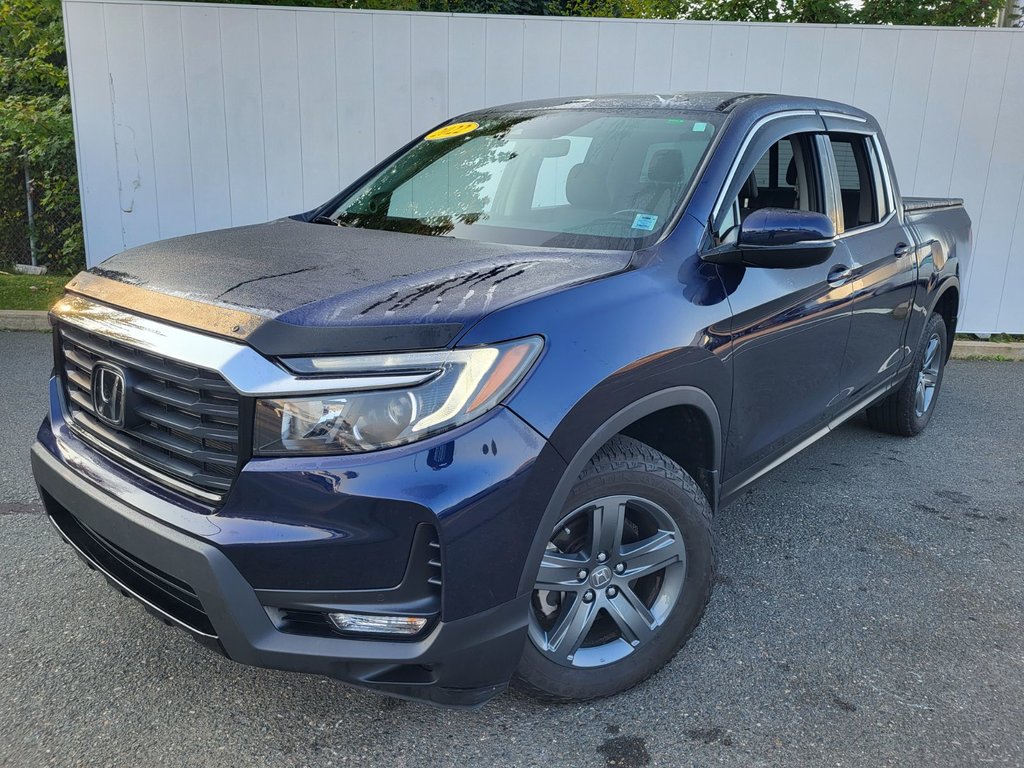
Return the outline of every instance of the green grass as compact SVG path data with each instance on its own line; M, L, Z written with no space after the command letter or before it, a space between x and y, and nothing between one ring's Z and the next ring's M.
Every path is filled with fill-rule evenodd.
M0 310L47 310L60 298L64 286L71 277L64 275L46 275L38 276L4 273L0 271Z

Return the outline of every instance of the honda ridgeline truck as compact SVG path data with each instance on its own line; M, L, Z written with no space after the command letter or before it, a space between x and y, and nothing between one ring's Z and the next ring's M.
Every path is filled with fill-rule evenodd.
M418 138L316 210L274 222L176 238L128 250L75 277L52 312L55 372L49 384L50 410L32 450L33 469L47 514L60 534L89 565L160 618L240 663L325 675L384 693L453 706L478 706L512 683L547 700L583 700L623 691L664 666L693 633L709 600L716 566L712 515L758 478L862 410L874 428L898 435L918 435L933 416L957 322L961 275L970 252L970 223L959 199L902 198L883 136L871 115L839 103L775 95L696 93L563 99L517 104L466 114Z

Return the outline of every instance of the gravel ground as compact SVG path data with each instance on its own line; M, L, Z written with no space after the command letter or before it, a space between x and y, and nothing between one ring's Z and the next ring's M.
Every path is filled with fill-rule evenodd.
M622 696L582 706L547 707L508 693L476 712L451 712L387 699L319 678L247 668L217 657L113 592L62 545L38 512L26 454L43 408L50 338L39 333L0 333L5 400L2 414L11 436L0 445L0 646L0 765L177 766L557 766L960 765L1024 765L1024 427L1018 399L1024 384L1024 365L957 361L949 366L938 412L925 437L908 440L874 434L858 419L791 460L718 516L721 576L703 625L680 655L658 676Z

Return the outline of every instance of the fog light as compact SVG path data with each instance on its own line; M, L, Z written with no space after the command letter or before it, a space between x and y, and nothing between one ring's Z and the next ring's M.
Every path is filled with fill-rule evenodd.
M339 631L378 634L387 634L409 636L417 634L426 626L428 619L423 617L403 616L385 616L337 612L328 614L329 620Z

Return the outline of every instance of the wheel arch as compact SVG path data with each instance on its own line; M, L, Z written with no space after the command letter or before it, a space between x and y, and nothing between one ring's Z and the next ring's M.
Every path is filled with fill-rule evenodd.
M946 327L948 344L945 352L947 361L950 356L957 327L960 304L960 283L956 277L951 276L941 283L935 292L935 297L931 304L929 314L936 313L943 317Z
M518 595L531 591L547 539L561 515L564 504L583 469L600 448L616 435L623 434L644 442L667 455L693 474L694 459L709 466L699 466L695 481L703 488L713 511L718 506L723 438L721 420L715 403L704 390L690 386L680 386L651 393L626 406L607 419L576 449L545 508L520 579ZM694 433L684 430L672 431L659 417L677 413L691 419L701 419L690 424L701 430L701 445L695 447L685 439ZM661 433L662 439L648 442L655 433Z

